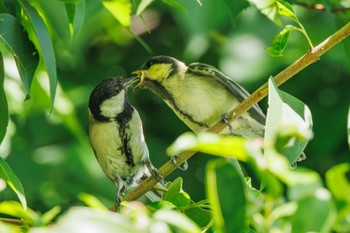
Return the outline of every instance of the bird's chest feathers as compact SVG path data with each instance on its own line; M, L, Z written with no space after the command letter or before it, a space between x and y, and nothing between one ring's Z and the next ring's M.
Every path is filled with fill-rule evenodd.
M180 111L185 112L189 115L196 121L202 122L210 124L217 121L217 117L231 109L233 105L237 104L228 91L219 84L215 80L211 80L204 77L194 77L190 75L186 75L181 81L178 77L167 80L167 82L163 84L175 101L175 103ZM176 109L172 109L176 112Z

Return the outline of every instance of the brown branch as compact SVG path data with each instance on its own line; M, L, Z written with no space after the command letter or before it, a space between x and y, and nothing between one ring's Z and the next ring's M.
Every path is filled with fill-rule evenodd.
M20 219L4 218L0 218L0 221L11 224L22 226L24 223L24 221Z
M350 35L350 22L343 27L310 51L309 51L304 55L288 67L274 77L274 81L278 86L282 84L309 65L317 61L328 50ZM228 120L230 123L253 106L268 94L268 84L266 83L255 91L252 95L230 112ZM135 200L142 196L146 192L150 191L157 181L154 177L149 177L136 188L125 196L124 200L130 201ZM160 175L165 177L175 170L177 168L172 161L167 161L159 170ZM180 154L177 159L178 163L179 164L183 163L197 152L188 151ZM208 130L207 132L218 133L228 126L220 121Z

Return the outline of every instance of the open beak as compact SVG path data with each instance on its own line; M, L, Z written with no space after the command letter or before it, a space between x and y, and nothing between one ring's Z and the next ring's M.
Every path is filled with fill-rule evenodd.
M139 77L137 76L133 76L133 77L125 79L123 83L124 88L127 89L132 85L138 81Z
M144 82L145 76L144 70L135 70L137 71L133 71L132 74L136 74L138 78L139 77L140 78L140 82L134 87L134 91L137 87L142 86L143 82Z

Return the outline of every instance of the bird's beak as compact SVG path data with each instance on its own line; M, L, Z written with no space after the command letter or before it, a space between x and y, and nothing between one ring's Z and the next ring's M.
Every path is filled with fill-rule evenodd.
M142 69L134 71L133 70L132 74L136 74L140 79L140 82L133 88L135 89L140 86L142 86L143 82L144 82L145 76L144 70L140 70Z
M130 78L124 80L123 85L125 89L127 89L132 85L138 81L139 77L138 76L134 76Z

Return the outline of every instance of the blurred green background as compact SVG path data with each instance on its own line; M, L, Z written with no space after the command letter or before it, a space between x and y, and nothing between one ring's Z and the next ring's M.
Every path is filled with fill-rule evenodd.
M140 67L147 58L153 55L170 55L188 63L198 61L214 65L251 92L267 81L270 76L276 74L308 51L308 46L304 37L299 33L292 33L289 44L283 57L275 58L269 57L265 51L281 28L275 25L253 7L248 7L235 18L236 11L249 4L242 0L234 4L229 1L206 0L201 7L196 1L183 0L178 1L184 9L169 6L157 1L144 12L142 20L133 15L131 28L136 35L140 36L151 49L151 54L140 44L131 33L120 25L98 0L86 1L83 25L78 35L72 40L67 39L64 22L61 16L63 4L58 1L50 1L50 22L55 30L51 32L55 48L58 70L59 89L57 94L54 111L50 114L50 101L48 95L48 81L44 74L39 73L31 88L32 98L26 101L24 92L13 60L9 54L5 58L5 69L6 73L5 88L10 108L10 123L6 137L0 148L0 153L7 161L23 183L30 207L36 210L44 211L56 205L66 208L79 203L78 194L82 192L93 194L111 205L114 199L115 187L103 174L89 145L87 134L87 104L91 90L103 79L109 76L130 76L132 71ZM318 62L310 66L283 85L281 89L293 95L306 103L312 111L314 124L314 138L306 149L307 160L303 161L300 165L316 170L323 175L331 166L344 161L349 162L349 149L347 143L346 121L350 102L350 81L349 58L350 38L328 52ZM158 168L169 159L165 155L165 149L182 133L189 130L159 98L146 89L129 90L129 100L138 110L143 120L145 137L149 147L152 162ZM295 6L296 13L314 43L318 44L332 34L345 23L340 21L331 13L310 10L300 6ZM204 169L209 156L200 154L190 159L188 171L177 170L166 179L171 180L178 176L184 177L184 188L195 201L205 198L204 183ZM17 199L12 190L8 189L1 193L1 200ZM267 107L266 98L260 104L265 113Z

